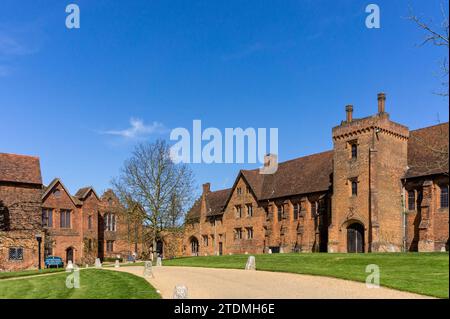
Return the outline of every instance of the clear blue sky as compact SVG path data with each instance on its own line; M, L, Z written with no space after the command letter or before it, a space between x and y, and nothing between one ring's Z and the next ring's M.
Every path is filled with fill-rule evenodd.
M345 117L344 105L353 104L356 118L376 113L376 94L381 91L387 92L387 109L392 119L415 129L448 120L448 100L432 93L440 89L439 61L449 53L443 48L419 46L425 34L405 18L410 5L417 14L440 21L440 1L228 1L73 1L81 8L81 29L68 31L65 26L65 6L71 2L62 0L42 1L2 0L0 7L0 151L40 156L44 182L49 183L53 177L60 177L72 192L85 185L92 185L100 192L106 189L137 141L168 138L167 130L177 127L191 128L193 119L201 119L204 127L279 127L280 160L284 160L332 149L331 129ZM231 186L239 168L254 168L258 165L192 164L197 183L211 182L213 190ZM381 10L381 29L365 28L365 5L377 3ZM129 131L131 118L139 120L135 124L139 129ZM118 133L128 133L129 137L121 137Z

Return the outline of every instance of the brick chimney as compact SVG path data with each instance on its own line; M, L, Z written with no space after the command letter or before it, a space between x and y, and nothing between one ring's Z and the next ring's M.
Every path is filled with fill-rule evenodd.
M206 183L202 185L203 187L203 194L206 194L210 192L210 183Z
M353 106L351 105L347 105L346 108L346 122L348 123L352 122L353 116Z
M380 114L385 113L385 103L386 97L385 93L378 93L378 113Z

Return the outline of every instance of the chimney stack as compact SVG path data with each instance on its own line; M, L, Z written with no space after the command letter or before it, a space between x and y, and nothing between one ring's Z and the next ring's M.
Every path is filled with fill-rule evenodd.
M380 114L385 113L385 103L386 97L385 93L378 93L378 113Z
M353 106L351 105L347 105L346 108L346 122L348 123L352 122L353 116Z
M203 187L203 194L206 194L210 192L210 183L206 183L202 185Z

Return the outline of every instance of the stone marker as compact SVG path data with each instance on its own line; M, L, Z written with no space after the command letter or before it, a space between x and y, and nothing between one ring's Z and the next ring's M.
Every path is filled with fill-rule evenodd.
M102 264L100 260L100 258L96 258L95 263L95 268L102 268Z
M279 253L282 254L284 253L284 251L283 247L280 247Z
M74 269L73 262L70 260L69 260L66 267L66 272L70 272Z
M443 252L446 252L446 248L444 246L440 248L442 249L439 251Z
M162 261L161 257L157 257L156 266L162 266Z
M272 251L269 247L268 252L268 254L272 254Z
M188 299L188 290L186 286L182 285L176 285L174 289L173 299Z
M113 267L118 268L120 267L120 265L119 260L116 260L115 262L115 266Z
M143 276L146 277L150 276L154 277L152 269L152 262L150 261L145 261L144 266L144 271Z
M85 268L89 268L89 265L87 264L86 263Z
M255 257L253 256L249 256L245 267L245 270L256 270L256 264Z

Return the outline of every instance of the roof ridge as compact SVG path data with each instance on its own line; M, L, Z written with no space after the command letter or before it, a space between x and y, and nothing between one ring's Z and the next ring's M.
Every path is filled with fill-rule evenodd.
M428 129L435 127L447 125L449 124L448 120L447 122L440 123L424 127L412 130L410 130L410 132L414 132L423 130Z

